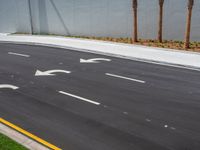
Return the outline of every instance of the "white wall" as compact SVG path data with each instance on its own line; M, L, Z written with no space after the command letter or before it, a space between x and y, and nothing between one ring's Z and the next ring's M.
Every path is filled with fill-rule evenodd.
M17 21L17 17L16 13L17 9L15 5L15 1L13 0L9 0L9 4L7 0L1 0L0 3L0 32L15 32L16 30L16 26L18 25Z
M70 35L101 36L124 37L130 37L132 32L132 15L131 0L31 0L31 4L33 21L34 32L42 34L47 33L53 34ZM0 0L0 32L30 32L30 21L27 0ZM165 0L164 15L164 38L167 39L181 40L184 38L187 4L187 0ZM157 31L158 5L158 0L139 0L139 34L140 38L156 38ZM200 41L200 0L195 0L192 22L192 34L191 36L192 40L196 40Z

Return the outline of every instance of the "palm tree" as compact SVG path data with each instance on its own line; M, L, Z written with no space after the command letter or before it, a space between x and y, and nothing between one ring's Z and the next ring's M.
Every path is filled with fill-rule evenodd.
M194 0L188 0L188 8L187 23L186 29L185 40L185 49L188 49L190 44L190 34L191 26L192 12L193 7L194 3Z
M163 8L164 0L158 0L159 2L159 23L158 36L158 41L161 42L162 42L162 35L163 21Z
M133 18L134 22L134 26L133 35L132 40L133 38L133 43L137 42L138 40L138 28L137 23L138 25L137 20L137 13L138 1L137 0L133 0L132 3L133 8L134 20Z

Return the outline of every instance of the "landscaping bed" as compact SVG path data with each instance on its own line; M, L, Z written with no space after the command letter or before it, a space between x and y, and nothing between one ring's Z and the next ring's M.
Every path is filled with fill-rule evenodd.
M200 40L199 42L197 41L190 42L190 47L189 49L185 49L184 46L185 43L183 41L169 40L163 40L163 42L161 43L157 41L159 40L151 39L139 39L138 42L134 43L136 45L141 45L145 46L154 47L164 48L171 49L182 50L187 51L200 52ZM98 37L80 36L67 36L61 35L63 37L76 38L89 39L94 40L107 41L121 43L129 44L133 44L132 39L130 38L121 38L103 37ZM54 36L58 36L60 35L49 34L33 34L36 35ZM26 33L14 33L13 35L19 34L26 35L28 34Z
M192 42L190 43L190 47L189 49L185 49L184 46L184 42L182 41L165 40L161 43L160 43L156 40L150 40L138 39L140 40L136 43L133 43L137 45L142 45L146 46L155 47L163 48L174 49L180 50L191 51L200 52L200 42ZM123 43L132 44L132 39L130 38L118 38L102 37L92 37L76 36L69 36L67 37L81 38L90 39L106 41L110 41L114 42Z

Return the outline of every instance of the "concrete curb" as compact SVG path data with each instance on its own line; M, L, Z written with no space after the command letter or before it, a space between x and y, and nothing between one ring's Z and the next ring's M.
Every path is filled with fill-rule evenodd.
M0 133L4 134L5 135L18 143L22 145L28 149L33 150L51 150L42 145L29 138L18 132L13 129L12 129L1 123L0 124Z
M191 52L175 50L159 48L155 48L136 45L127 44L110 42L83 39L69 38L56 36L52 36L18 35L0 35L0 41L4 43L26 44L31 45L36 45L53 47L66 49L79 51L92 53L122 58L149 63L152 63L161 65L165 65L175 67L188 69L200 71L200 54L196 52Z

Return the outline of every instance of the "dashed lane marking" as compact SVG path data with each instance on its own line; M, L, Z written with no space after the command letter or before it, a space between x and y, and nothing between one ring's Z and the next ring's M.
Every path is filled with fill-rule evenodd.
M147 82L145 81L140 80L127 77L122 76L109 73L106 73L107 76L111 76L112 77L124 79L136 82L143 83L143 84Z
M8 54L13 55L25 57L30 57L30 55L22 54L18 53L8 52Z
M87 102L97 105L101 105L99 104L101 103L93 101L79 96L72 94L62 91L59 91L60 94L63 94L77 99Z
M20 88L18 87L13 85L5 84L0 84L0 89L4 89L4 88L16 90Z

